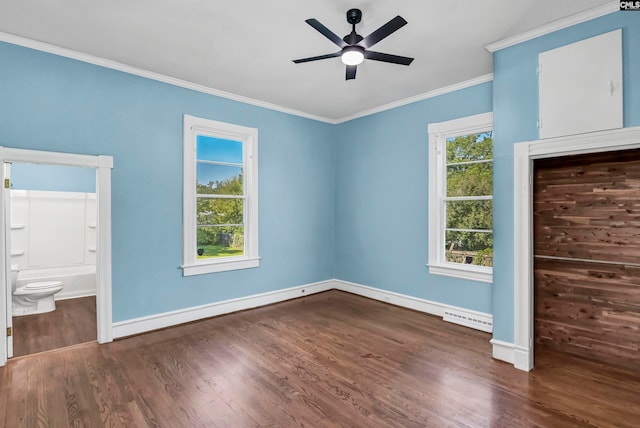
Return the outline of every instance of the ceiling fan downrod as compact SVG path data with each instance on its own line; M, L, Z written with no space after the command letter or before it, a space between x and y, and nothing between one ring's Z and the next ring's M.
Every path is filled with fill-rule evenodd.
M349 9L346 14L348 23L352 24L352 30L350 34L346 35L343 39L344 42L350 45L354 45L361 41L363 37L357 34L355 28L356 24L360 23L362 18L362 14L361 10L357 9Z

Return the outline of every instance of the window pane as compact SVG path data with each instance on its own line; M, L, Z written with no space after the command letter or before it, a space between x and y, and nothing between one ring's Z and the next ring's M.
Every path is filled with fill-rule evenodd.
M196 168L196 193L201 194L212 194L239 195L243 195L243 180L242 167L201 163L197 163Z
M492 195L492 186L493 164L492 162L456 165L451 165L447 166L447 197L466 196L487 196Z
M197 137L197 149L196 158L200 160L205 160L221 162L243 164L242 147L243 143L239 141L227 140L222 139L209 136L199 135Z
M447 164L492 159L492 146L493 142L492 137L492 131L488 131L477 134L473 134L449 138L447 140Z
M485 266L493 266L492 252L493 240L493 233L469 232L461 232L447 231L445 241L445 258L447 262Z
M230 199L217 199L197 198L196 214L197 218L197 225L243 224L243 199L234 198Z
M490 230L493 228L492 219L492 200L473 200L471 201L446 201L446 228L463 229L483 229Z
M203 259L244 255L244 227L240 226L232 227L198 227L197 232L197 242L196 255L197 259Z

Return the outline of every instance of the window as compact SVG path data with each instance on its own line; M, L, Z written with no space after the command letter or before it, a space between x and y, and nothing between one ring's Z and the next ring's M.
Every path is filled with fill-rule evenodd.
M255 267L259 266L258 247L257 153L257 129L245 127L184 115L184 147L183 272L185 276Z
M493 166L493 113L488 113L429 125L429 273L458 277L485 282L492 282L493 250L492 212Z

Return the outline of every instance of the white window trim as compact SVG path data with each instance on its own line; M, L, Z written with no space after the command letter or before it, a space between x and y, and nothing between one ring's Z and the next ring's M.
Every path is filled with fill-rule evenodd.
M258 267L260 262L258 250L258 158L257 154L258 136L258 129L200 118L184 114L184 172L183 195L183 263L182 267L184 276L188 276L233 270ZM244 215L245 235L245 255L226 258L197 260L195 255L196 241L196 136L204 134L243 142L243 162L244 166L243 175L246 202Z
M428 128L429 138L429 210L428 214L429 248L429 259L427 264L430 274L441 275L488 283L493 283L493 268L484 266L468 265L446 262L444 251L444 206L442 202L446 191L443 179L445 172L446 152L445 148L447 138L489 131L493 129L493 113L490 112L453 120L429 124Z

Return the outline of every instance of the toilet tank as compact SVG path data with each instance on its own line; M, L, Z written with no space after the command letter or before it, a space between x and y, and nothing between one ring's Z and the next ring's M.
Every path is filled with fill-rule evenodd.
M18 265L11 265L11 279L12 291L15 291L17 286L17 277L19 272Z

